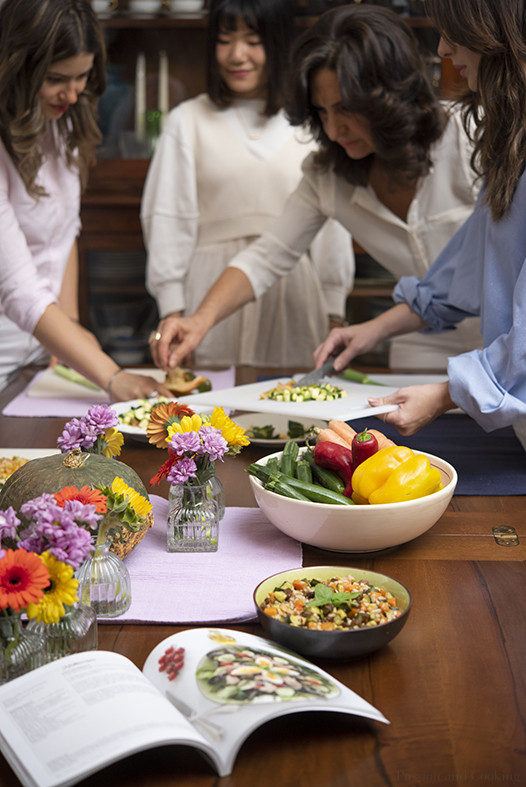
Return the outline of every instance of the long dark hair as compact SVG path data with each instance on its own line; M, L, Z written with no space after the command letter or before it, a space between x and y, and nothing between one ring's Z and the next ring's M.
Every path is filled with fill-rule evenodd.
M430 83L417 41L411 30L397 14L384 7L369 5L350 5L333 9L322 15L316 23L299 37L293 46L291 74L285 108L293 125L308 125L321 147L316 159L321 168L334 170L353 184L366 186L374 157L378 158L387 174L409 183L426 174L431 166L430 147L442 134L447 120L447 116ZM350 159L340 145L327 138L316 108L311 103L311 81L316 72L325 68L334 71L338 80L343 106L350 112L363 116L370 124L375 153L360 160Z
M106 84L104 38L97 18L87 0L5 0L0 6L0 136L22 178L29 193L37 197L45 192L34 183L43 160L39 142L45 128L45 119L41 111L38 96L49 69L53 63L82 54L94 54L94 61L85 89L79 98L57 122L59 133L64 142L68 164L77 163L84 184L89 166L94 161L96 147L102 137L96 123L96 103Z
M207 48L207 92L212 101L219 107L227 107L232 103L233 97L220 75L216 57L216 43L221 31L233 31L237 29L237 23L239 18L260 37L266 54L267 88L265 115L272 116L283 106L284 96L284 81L289 62L291 44L294 36L294 3L290 0L211 0L208 17Z
M485 199L491 208L493 219L498 220L507 213L526 163L526 6L524 0L427 0L428 9L439 31L448 42L465 47L481 55L477 77L477 90L473 92L467 90L461 100L464 108L464 126L469 133L470 123L475 125L474 139L475 145L472 164L485 180Z

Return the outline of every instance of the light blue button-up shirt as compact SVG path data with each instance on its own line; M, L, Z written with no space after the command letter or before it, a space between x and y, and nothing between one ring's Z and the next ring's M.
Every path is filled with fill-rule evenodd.
M502 220L495 222L481 192L473 214L451 240L422 279L413 276L402 278L394 291L395 302L405 302L424 319L431 330L437 332L449 329L467 316L480 315L484 349L471 351L449 359L448 372L451 396L454 402L472 417L487 431L515 424L526 417L526 173L521 177L509 211Z

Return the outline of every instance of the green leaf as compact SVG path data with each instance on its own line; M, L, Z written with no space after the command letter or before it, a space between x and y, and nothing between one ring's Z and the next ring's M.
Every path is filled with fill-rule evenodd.
M337 607L343 604L348 604L361 594L361 591L347 592L336 592L330 587L322 583L318 583L315 587L314 591L315 595L314 599L307 603L306 607L313 606L323 606L330 603Z

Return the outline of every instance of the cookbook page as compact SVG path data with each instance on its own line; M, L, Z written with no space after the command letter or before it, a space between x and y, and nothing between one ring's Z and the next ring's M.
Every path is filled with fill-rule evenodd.
M133 753L163 744L174 743L196 746L211 756L211 749L201 735L146 679L140 670L128 658L112 652L92 651L65 657L26 674L0 687L0 748L21 781L27 787L63 787L74 784L94 772Z
M150 654L143 669L145 675L189 720L213 746L222 762L224 774L230 773L239 748L252 731L268 720L290 713L309 710L335 711L366 717L380 722L389 723L382 713L334 678L302 657L266 639L231 629L199 628L179 632L162 641Z

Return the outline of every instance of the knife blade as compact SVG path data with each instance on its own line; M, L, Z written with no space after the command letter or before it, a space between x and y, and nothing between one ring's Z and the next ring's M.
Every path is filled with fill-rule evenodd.
M319 382L334 369L334 358L331 357L326 360L322 366L306 374L294 382L294 387L313 385Z

